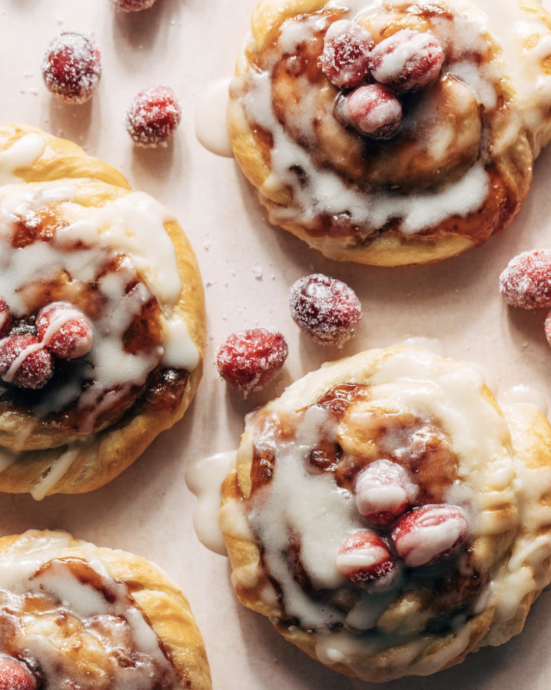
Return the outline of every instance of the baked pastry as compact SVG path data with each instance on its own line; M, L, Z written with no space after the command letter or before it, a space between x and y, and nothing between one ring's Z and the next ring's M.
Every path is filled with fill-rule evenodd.
M18 682L1 686L24 690L49 688L91 690L130 688L138 690L173 690L180 688L211 690L210 670L203 641L186 599L174 582L154 564L133 554L97 547L61 531L41 532L32 530L20 535L0 538L0 681L9 673L15 674Z
M534 0L456 0L431 2L391 0L262 0L254 11L251 34L246 38L229 91L228 128L235 156L248 180L257 188L271 222L291 232L331 259L385 266L425 263L448 258L480 244L512 222L530 188L533 162L550 137L551 75L551 16Z
M196 259L183 231L168 211L145 193L133 193L120 173L70 142L58 139L29 126L9 126L0 129L0 254L0 451L0 492L31 492L37 499L51 493L79 493L95 489L114 479L144 451L156 436L182 417L192 398L201 376L205 333L204 295Z
M279 398L249 415L235 464L223 484L219 520L233 568L232 581L242 604L269 617L280 633L312 657L341 673L376 682L412 675L427 675L461 662L469 652L486 645L500 645L521 631L531 604L551 579L551 425L535 405L520 403L499 407L478 369L439 357L424 348L403 346L367 352L329 364L297 381Z

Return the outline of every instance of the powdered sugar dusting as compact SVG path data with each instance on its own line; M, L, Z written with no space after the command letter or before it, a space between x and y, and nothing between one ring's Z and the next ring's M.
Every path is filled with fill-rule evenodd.
M43 78L48 89L55 95L71 104L82 104L91 98L98 86L102 71L100 54L96 43L93 38L83 34L73 33L63 33L53 39L43 59L42 66Z

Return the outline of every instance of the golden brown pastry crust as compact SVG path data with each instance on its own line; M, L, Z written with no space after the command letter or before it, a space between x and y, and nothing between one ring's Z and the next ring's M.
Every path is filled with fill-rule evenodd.
M253 448L254 419L249 419L237 455L237 461L222 484L222 504L219 520L232 566L232 582L241 603L269 618L279 632L315 660L326 663L317 653L318 634L285 621L285 606L274 597L265 596L270 583L263 565L263 545L248 525L245 506L252 490ZM408 661L404 669L403 646L390 647L363 659L360 674L343 662L327 664L332 670L373 682L383 682L407 675L426 675L462 662L468 653L487 645L500 645L521 632L531 605L551 578L551 558L548 554L538 565L538 575L527 579L531 584L511 615L506 616L499 611L501 600L490 601L466 620L460 630L434 635L432 642L415 653L405 654ZM499 497L486 515L488 533L477 536L472 546L473 560L482 571L491 572L496 582L501 582L509 562L526 552L540 539L551 554L551 484L547 475L536 490L517 507L503 494L489 483L483 491ZM385 361L402 351L401 346L384 350L374 350L328 364L293 384L282 396L283 408L275 407L281 400L274 401L254 414L262 415L264 410L299 410L316 402L335 386L345 383L366 384ZM481 396L502 416L510 434L503 451L514 454L518 474L523 469L551 473L551 424L534 405L516 405L499 408L490 390L483 386ZM402 619L412 613L408 608L417 600L407 596L385 611L377 625L384 630L394 630ZM526 517L528 511L542 510L541 520ZM461 647L456 645L461 636Z
M148 560L123 551L98 547L97 552L115 581L129 586L131 597L168 651L177 674L191 690L212 690L209 664L203 639L195 621L188 601L176 584L159 568ZM68 558L88 559L87 543L81 540L72 539L70 547L62 549L56 556L61 559ZM0 559L14 545L25 535L14 535L0 538ZM56 532L35 532L36 538L47 537ZM79 664L85 664L85 650L79 650Z
M66 473L48 488L47 494L62 493L81 493L94 490L110 482L133 463L161 432L169 428L183 416L193 397L202 375L206 330L206 322L203 287L196 257L184 232L176 221L165 222L165 228L174 246L182 290L173 314L185 322L191 338L199 353L199 364L189 375L181 401L175 409L130 411L117 423L93 435L82 442ZM68 182L76 185L76 202L83 207L98 208L129 193L131 187L121 174L106 163L90 156L74 143L51 136L34 127L19 125L0 127L0 151L5 151L20 139L31 133L37 133L44 138L46 144L44 152L32 166L14 171L23 181L42 189L44 185ZM67 450L67 443L74 440L55 430L38 427L26 439L25 451L20 454L16 461L0 473L0 491L15 493L29 492L37 482L55 468L55 463ZM20 412L11 411L0 416L0 442L4 447L13 448L14 441L21 429L33 423L33 419ZM0 196L10 188L0 188Z
M517 136L510 138L510 143L492 160L493 166L489 172L489 186L484 205L466 215L452 215L415 234L404 234L392 222L366 236L309 229L301 221L285 220L281 210L291 208L293 203L293 188L280 182L275 183L272 174L270 136L247 118L241 93L230 98L227 123L234 154L244 174L259 191L260 200L269 212L271 221L295 235L331 259L383 266L394 266L430 263L455 256L471 248L483 244L491 235L504 229L515 217L530 188L534 160L542 146L547 143L551 131L548 113L537 132L531 131L527 125L520 127ZM236 76L242 78L255 69L262 56L275 45L285 22L304 16L326 11L329 0L262 0L255 9L252 20L252 32L245 42L237 63ZM503 136L516 118L523 117L525 106L505 74L499 87L504 89L499 97L510 103L511 116L494 116L492 139ZM547 12L534 0L519 3L526 18L537 17L542 31L551 31L551 20ZM418 11L408 16L408 5L397 6L398 24L390 33L402 28L416 28ZM443 3L442 7L458 5L464 13L477 17L476 1L472 3ZM549 59L541 55L540 75L549 75ZM533 50L539 36L526 36L525 50ZM494 56L499 54L500 48L493 45ZM335 89L326 82L325 88ZM495 37L487 37L489 44ZM524 59L520 54L513 59Z

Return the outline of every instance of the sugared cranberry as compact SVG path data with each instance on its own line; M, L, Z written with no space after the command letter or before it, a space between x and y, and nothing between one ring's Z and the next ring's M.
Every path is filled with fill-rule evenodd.
M345 20L340 20L333 23L326 33L321 63L322 70L329 81L339 88L352 88L363 82L369 75L369 53L375 45L370 33L366 29L351 21Z
M96 43L91 37L77 33L63 33L53 39L43 59L42 67L43 77L48 90L65 101L72 104L82 104L91 98L98 86L102 71L100 53Z
M415 567L435 565L455 554L465 541L468 533L468 523L463 512L456 506L443 504L439 505L427 505L413 510L401 518L391 533L397 554L402 558L408 566Z
M232 387L247 393L261 389L265 385L278 373L285 363L288 353L288 346L283 334L273 329L258 328L250 330L237 332L228 337L222 344L218 351L216 359L218 370L223 379Z
M550 346L551 346L551 311L547 316L545 322L545 332L546 338Z
M7 657L0 657L0 690L35 690L36 684L34 677L28 668L14 659Z
M13 322L11 313L8 306L4 300L0 297L0 338L5 337L9 332L11 328Z
M126 127L135 144L141 147L155 148L159 145L164 145L177 128L181 119L181 108L175 93L171 88L164 86L156 86L141 91L134 99L127 110L126 119Z
M338 571L355 585L372 593L378 593L386 591L392 586L398 574L397 563L384 540L374 532L367 530L355 534L348 538L339 551L336 562Z
M435 81L440 73L443 60L443 54L441 46L435 37L428 33L409 30L402 30L383 40L370 53L369 65L373 78L378 82L400 92L420 89Z
M111 0L116 7L121 10L125 12L136 12L141 11L147 9L151 7L155 4L156 0Z
M358 475L355 486L357 510L374 525L381 527L390 525L407 510L417 494L418 489L411 481L406 470L396 463L384 459L373 462L369 465Z
M93 335L90 325L83 313L66 303L58 302L47 306L39 312L36 323L38 338L48 350L58 357L69 360L80 357L88 353L92 347Z
M289 295L289 301L292 318L299 327L319 344L341 346L347 341L354 336L358 324L361 318L361 305L354 291L344 283L340 281L321 274L313 274L302 278L292 285Z
M544 307L551 308L551 250L533 250L522 253L511 260L506 269L500 274L500 292L508 305L529 309Z
M341 123L351 125L361 133L371 138L378 139L388 139L394 136L399 130L402 120L402 107L400 102L388 88L379 84L368 84L359 87L346 96L342 95L335 100L335 115Z
M46 385L54 373L54 363L52 355L46 350L36 337L31 334L12 335L0 341L0 377L6 382L19 387L34 389L39 389Z

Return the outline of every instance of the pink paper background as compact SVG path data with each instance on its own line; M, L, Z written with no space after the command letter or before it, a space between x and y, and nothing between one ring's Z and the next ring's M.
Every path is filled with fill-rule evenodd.
M151 11L131 16L116 13L107 0L0 0L1 122L28 122L70 139L119 168L136 188L152 193L176 213L196 249L206 287L209 337L204 379L186 419L159 438L132 468L102 490L83 496L53 497L36 504L30 497L0 495L0 534L9 534L31 528L63 528L100 545L126 549L151 558L166 569L187 594L207 644L215 688L222 690L344 690L375 687L351 681L313 662L275 633L267 620L242 608L233 596L227 560L208 551L197 541L191 522L195 499L184 486L184 467L195 459L237 447L245 413L279 392L293 380L342 353L318 347L301 335L288 315L287 290L293 281L314 269L347 281L358 293L365 311L358 336L343 350L344 355L388 344L407 336L440 337L447 355L477 363L486 371L489 383L501 391L521 382L547 392L551 378L551 354L543 333L545 313L506 309L497 292L498 275L513 255L530 247L551 247L550 197L551 149L536 164L534 185L519 217L503 235L491 239L484 247L436 266L389 270L329 262L286 233L267 227L255 196L232 160L217 158L200 147L193 133L194 102L211 80L230 75L243 34L247 29L255 0L160 0ZM529 617L525 632L506 646L474 654L461 666L427 679L407 679L387 684L390 690L438 690L462 688L473 690L542 690L550 685L551 595L544 593ZM221 339L234 330L260 325L276 326L287 336L291 352L283 375L265 391L244 401L241 395L230 392L217 376L212 357ZM41 56L54 34L67 30L94 33L102 49L104 72L99 92L89 105L68 107L52 99L43 86L40 71ZM123 127L125 107L137 91L162 82L176 89L184 108L183 123L168 150L140 151L133 147Z

